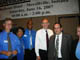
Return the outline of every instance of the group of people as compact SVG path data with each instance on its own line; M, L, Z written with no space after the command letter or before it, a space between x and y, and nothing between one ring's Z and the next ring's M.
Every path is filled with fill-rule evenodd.
M32 20L28 20L27 22L27 26L26 29L25 29L21 27L17 27L16 29L12 29L12 25L13 25L12 19L8 18L7 18L3 21L3 25L4 29L0 34L0 60L72 60L72 57L74 57L72 53L72 46L74 43L72 42L73 40L72 36L68 34L66 34L63 32L63 28L61 24L59 23L55 23L53 26L53 30L52 30L48 28L50 24L48 20L49 19L44 18L46 19L43 19L41 25L43 27L36 32L37 31L33 30L33 24ZM80 26L78 26L77 29L77 34L79 37L79 41L76 47L76 51L74 52L77 58L80 60Z

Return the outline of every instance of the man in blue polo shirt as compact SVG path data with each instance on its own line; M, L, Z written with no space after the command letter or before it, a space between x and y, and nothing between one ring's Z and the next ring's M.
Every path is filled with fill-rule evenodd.
M36 31L31 28L33 27L32 24L33 26L32 20L28 20L27 24L27 28L25 29L25 33L23 37L25 49L25 60L36 60L35 49L35 41Z
M10 18L6 18L4 22L3 21L4 31L3 30L0 34L0 60L17 60L16 57L17 53L19 53L20 52L19 47L20 43L18 38L11 32L10 31L12 27L12 22Z

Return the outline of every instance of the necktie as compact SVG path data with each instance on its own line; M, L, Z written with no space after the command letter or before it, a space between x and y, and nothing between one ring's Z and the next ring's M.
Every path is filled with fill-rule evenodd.
M8 46L8 51L12 51L12 47L11 42L9 35L10 33L7 34ZM11 56L9 56L9 59L13 57Z
M46 29L46 38L47 48L48 50L49 40L48 33Z
M56 55L58 58L58 52L59 40L59 36L57 36L56 43Z

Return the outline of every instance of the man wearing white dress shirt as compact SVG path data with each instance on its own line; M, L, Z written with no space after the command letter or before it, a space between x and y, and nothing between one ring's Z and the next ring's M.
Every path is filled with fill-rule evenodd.
M59 23L55 23L53 29L54 27L54 33L55 33L53 37L52 35L49 42L48 53L48 60L73 60L71 59L72 55L72 51L71 53L72 47L72 40L73 40L71 35L68 34L64 34L63 31L62 25Z
M37 60L47 60L48 58L48 53L47 55L48 51L48 44L49 38L53 35L53 31L49 29L48 28L49 24L48 19L43 19L42 22L41 26L42 24L42 29L38 30L36 34L35 48L36 56L37 56Z

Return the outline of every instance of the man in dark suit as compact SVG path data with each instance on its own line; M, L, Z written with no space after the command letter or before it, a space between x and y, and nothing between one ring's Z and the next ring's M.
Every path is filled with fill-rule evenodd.
M72 54L71 56L71 51L72 47L71 49L72 43L72 36L67 34L65 34L61 31L63 31L62 25L58 23L55 23L54 26L54 31L55 35L50 38L48 52L48 60L73 60L71 58Z

